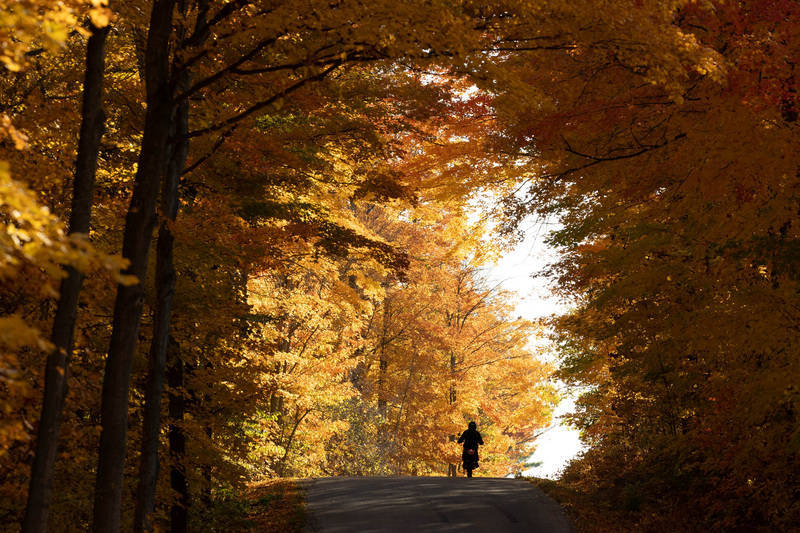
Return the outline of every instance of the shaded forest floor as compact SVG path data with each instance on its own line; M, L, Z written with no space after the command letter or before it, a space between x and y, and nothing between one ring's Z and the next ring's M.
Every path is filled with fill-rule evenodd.
M266 533L302 533L306 522L305 493L296 479L286 478L271 480L254 485L249 488L244 498L233 498L218 500L215 504L208 521L204 525L204 530L209 532Z
M608 509L605 503L596 500L561 481L542 478L526 478L553 499L563 508L577 530L581 533L606 533L610 531L636 531L635 524L622 513Z

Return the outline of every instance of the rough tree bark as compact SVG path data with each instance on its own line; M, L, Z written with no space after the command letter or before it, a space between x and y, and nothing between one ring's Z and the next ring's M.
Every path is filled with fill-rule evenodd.
M78 300L83 280L83 274L72 267L66 267L67 277L62 280L57 308L51 335L54 350L49 355L46 362L44 396L32 466L27 503L22 528L23 533L43 533L46 529L52 490L54 465L56 456L58 437L68 385L68 365L73 346ZM69 228L69 234L88 234L89 230L99 147L104 128L105 118L102 105L105 58L105 44L110 27L99 28L90 25L91 34L87 46L82 108L82 121L79 135Z
M156 219L155 210L161 179L166 169L166 150L174 109L170 89L170 41L175 0L155 0L152 7L145 58L145 77L147 110L132 199L127 215L123 239L123 256L131 262L125 273L138 277L138 283L118 286L113 317L111 341L103 381L101 416L102 425L94 503L93 526L95 532L118 532L120 528L121 499L125 459L130 378L143 304L144 286L149 248Z

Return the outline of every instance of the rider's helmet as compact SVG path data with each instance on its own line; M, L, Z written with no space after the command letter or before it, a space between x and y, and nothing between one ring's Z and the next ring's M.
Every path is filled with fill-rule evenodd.
M469 429L473 429L474 431L477 427L477 425L474 421L470 421L468 425Z

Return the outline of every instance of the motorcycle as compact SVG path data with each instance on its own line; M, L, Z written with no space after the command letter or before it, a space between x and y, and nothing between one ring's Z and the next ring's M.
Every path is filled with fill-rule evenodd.
M466 449L462 457L463 461L463 467L467 474L467 478L471 478L473 470L478 467L478 458L476 450L472 449Z

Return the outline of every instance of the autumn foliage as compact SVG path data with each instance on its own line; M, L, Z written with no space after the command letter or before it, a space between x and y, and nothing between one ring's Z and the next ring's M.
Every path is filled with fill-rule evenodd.
M23 520L25 531L43 530L42 504L49 530L200 530L213 524L220 507L247 482L273 477L355 474L446 474L459 460L452 438L469 419L477 419L490 439L483 470L496 476L517 470L535 429L547 424L554 396L547 382L549 369L525 346L539 326L512 315L513 296L488 285L481 271L503 247L466 205L476 194L503 194L514 185L490 169L466 179L468 140L479 141L492 124L466 124L472 108L464 74L453 60L487 39L473 15L443 3L434 10L415 5L349 3L177 2L162 0L146 5L97 2L4 4L2 103L2 284L2 425L0 429L0 515L9 528ZM55 462L41 461L41 481L28 485L32 462L57 441ZM77 207L80 170L74 170L75 159L89 168L88 203ZM92 212L88 232L67 225L77 209ZM75 333L63 346L48 335L55 322ZM79 296L70 312L65 282L67 272ZM161 469L149 468L153 441ZM103 97L86 108L89 92Z
M714 1L375 1L159 0L135 2L0 0L0 433L0 517L5 525L25 521L25 531L130 530L210 528L220 504L250 481L292 476L455 473L459 452L452 439L470 418L477 420L486 441L480 472L501 476L519 470L536 430L547 426L554 401L550 367L539 359L529 340L549 334L561 362L555 376L582 392L571 419L590 448L565 471L562 481L607 521L642 531L789 531L800 519L797 326L798 276L798 6L790 0ZM562 253L547 273L572 310L547 325L514 315L515 295L492 283L484 271L513 241L531 216L559 222L548 240ZM49 507L49 521L29 520Z
M634 531L791 531L798 524L798 360L796 351L798 184L796 60L799 49L794 2L697 2L678 6L665 30L646 40L615 45L577 46L531 71L530 79L548 95L547 105L525 107L522 120L509 119L520 147L541 178L507 204L513 217L531 213L558 218L563 226L549 237L564 253L551 270L556 290L576 303L572 311L552 321L562 360L559 376L583 391L572 419L591 448L566 471L564 479L573 489L593 495L590 505L617 515L603 524L624 523ZM683 65L671 65L649 49L674 31L702 48Z

